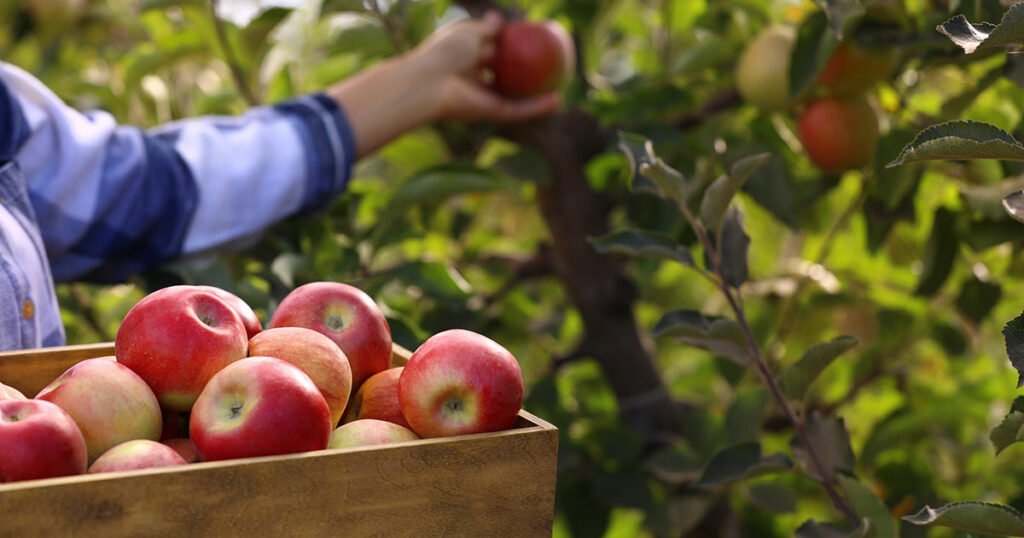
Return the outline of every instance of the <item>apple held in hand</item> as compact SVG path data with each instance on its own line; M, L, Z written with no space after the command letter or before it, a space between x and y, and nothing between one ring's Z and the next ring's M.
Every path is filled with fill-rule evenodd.
M304 327L325 335L341 348L348 360L352 371L352 387L358 387L370 376L388 368L391 362L392 344L390 329L381 310L369 295L357 288L347 284L331 282L314 282L297 287L284 298L273 314L268 328L289 327Z
M21 392L14 388L0 383L0 400L5 400L16 399L20 400L26 398Z
M87 465L87 452L84 438L72 418L55 404L45 400L0 400L0 483L83 474Z
M124 442L137 439L157 440L162 432L161 410L155 395L142 378L122 364L103 358L85 360L72 366L37 394L36 398L54 403L68 413L78 426L85 439L90 462L111 448Z
M571 37L559 23L553 21L537 22L512 21L504 24L496 40L494 57L491 65L494 76L494 87L501 94L511 97L526 97L535 96L556 90L570 80L575 66L575 48Z
M204 461L285 454L325 449L328 445L333 428L328 405L313 381L298 368L280 359L268 357L249 357L231 364L215 375L197 399L190 418L190 438Z
M137 303L126 315L115 339L115 353L118 362L132 369L149 385L164 408L171 410L188 411L211 377L229 364L246 356L247 334L240 317L230 305L215 294L190 286L172 286L149 294Z
M149 440L131 440L113 447L98 457L88 469L88 474L97 473L134 470L182 465L188 463L174 449L158 442Z
M259 319L253 310L246 302L236 295L220 288L204 285L196 285L195 288L212 293L222 299L238 313L246 330L247 338L251 338L262 331L262 326Z
M442 332L431 337L414 352L401 374L399 382L399 399L403 415L414 432L425 438L496 431L511 428L522 405L523 382L519 365L510 352L492 340L475 332L456 329Z
M338 424L349 400L352 386L352 372L347 357L335 343L321 333L301 327L279 327L266 330L252 338L249 343L249 354L253 356L268 356L281 359L297 367L309 376L324 397L330 409L332 425Z
M418 440L419 436L409 429L394 423L375 419L359 419L345 424L337 428L333 433L330 441L329 448L346 448L360 446L378 445L408 441Z
M814 101L807 106L799 118L798 126L799 138L810 160L823 171L836 173L869 164L874 156L879 136L879 125L875 112L865 98L844 99L828 97Z
M353 397L345 413L344 422L349 423L356 420L365 419L374 419L386 421L408 428L409 425L402 414L398 397L398 385L401 374L405 369L402 367L396 367L375 374L365 381Z

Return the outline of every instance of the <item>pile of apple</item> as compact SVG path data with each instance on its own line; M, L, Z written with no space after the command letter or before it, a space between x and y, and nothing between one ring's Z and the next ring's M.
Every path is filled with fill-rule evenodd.
M882 46L868 47L861 45L853 35L839 43L830 56L812 87L794 100L790 95L790 62L796 42L796 30L788 26L773 26L762 31L745 48L736 66L736 79L738 90L745 100L766 112L778 112L794 110L801 144L812 163L825 172L837 173L869 164L874 157L880 134L878 115L867 99L868 91L892 72L898 59L892 48Z
M316 282L293 289L276 308L265 331L253 310L234 294L209 286L173 286L148 294L127 313L115 339L115 356L83 360L66 371L31 399L0 383L0 483L78 474L141 469L191 463L283 454L503 430L512 427L522 404L523 384L518 362L505 348L478 333L455 329L435 334L416 349L405 367L392 368L392 343L389 325L377 304L360 289L342 283Z

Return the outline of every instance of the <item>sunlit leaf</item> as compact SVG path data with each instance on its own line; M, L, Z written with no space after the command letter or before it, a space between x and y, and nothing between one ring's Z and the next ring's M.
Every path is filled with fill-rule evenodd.
M933 525L953 528L964 531L997 536L1024 536L1024 515L1011 507L999 504L976 501L965 501L953 503L934 509L926 506L917 514L910 516L905 516L903 520L916 525Z
M729 174L721 176L716 180L705 190L700 207L700 218L707 229L713 232L717 231L721 225L723 217L733 199L753 173L766 164L772 156L766 152L741 159L732 166Z
M997 455L1005 449L1017 442L1024 440L1024 396L1018 396L1014 401L1010 411L999 424L991 430L989 437L995 449Z
M980 49L998 47L1018 46L1024 44L1024 5L1017 3L1008 9L999 24L994 25L987 22L971 23L962 15L958 15L938 26L936 30L945 35L968 54Z
M1011 135L995 126L977 121L952 121L923 129L901 152L888 166L892 167L915 161L986 159L1024 160L1024 146Z

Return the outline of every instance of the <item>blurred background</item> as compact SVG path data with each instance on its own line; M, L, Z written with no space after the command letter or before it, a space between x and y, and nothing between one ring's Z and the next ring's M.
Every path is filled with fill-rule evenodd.
M791 461L792 428L756 375L731 361L651 332L665 313L681 308L726 315L728 306L714 287L688 268L667 261L596 255L587 239L629 226L659 231L688 245L694 237L675 210L659 198L631 190L629 160L617 147L619 131L650 138L659 156L688 177L715 178L742 157L769 151L772 160L754 174L737 200L749 237L749 281L742 287L745 310L768 358L779 369L797 361L808 347L844 334L859 342L825 370L804 399L804 409L842 419L855 460L849 461L876 517L893 522L876 536L965 536L960 531L914 526L898 518L960 499L988 500L1024 509L1024 468L1017 444L997 455L988 433L1007 415L1015 396L1016 375L1007 359L1000 330L1024 306L1024 226L1006 217L998 201L1011 185L1023 186L1019 163L964 160L884 168L921 128L951 119L978 119L1017 133L1022 125L1024 63L1001 51L966 55L934 28L958 13L973 21L999 22L1008 4L995 0L510 0L506 2L385 0L27 0L0 1L0 59L29 70L76 109L107 109L123 123L146 127L197 115L229 115L319 89L414 46L441 25L496 4L528 19L556 19L572 32L579 54L576 78L565 90L565 112L541 122L516 126L441 124L410 133L360 163L349 191L321 215L274 227L254 245L219 257L175 263L116 286L77 283L59 286L69 343L112 341L123 314L147 291L174 283L207 283L238 293L266 320L279 300L298 284L322 279L352 283L373 295L386 311L396 341L412 350L430 334L456 326L482 332L509 348L522 364L527 390L525 408L560 427L555 537L744 536L846 536L808 533L805 521L841 521L822 489ZM885 79L865 92L880 120L882 134L873 165L839 174L822 173L808 160L796 135L798 106L770 114L743 102L734 75L741 52L762 29L781 24L804 29L811 17L837 16L843 8L869 12L879 23L860 34L864 43L895 55ZM758 447L765 459L709 470L716 453L744 444Z

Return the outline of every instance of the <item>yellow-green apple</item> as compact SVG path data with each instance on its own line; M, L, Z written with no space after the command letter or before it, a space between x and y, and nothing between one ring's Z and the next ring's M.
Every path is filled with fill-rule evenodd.
M101 455L88 467L88 473L98 473L135 470L182 465L187 463L177 451L170 447L155 441L138 439L140 440L132 440L116 445Z
M335 429L330 440L329 448L345 448L359 446L377 445L416 440L420 437L406 427L386 421L373 419L359 419L345 424Z
M562 25L554 21L533 22L513 21L503 25L496 39L494 53L490 63L494 78L494 88L501 94L511 97L526 97L538 95L556 90L570 80L575 66L575 47L571 37Z
M0 483L82 474L87 470L87 454L85 440L72 418L57 405L43 400L0 400Z
M361 419L375 419L387 421L408 428L409 425L402 414L398 398L398 382L404 367L395 367L378 373L372 376L363 383L350 402L343 421L347 423Z
M876 113L864 97L847 99L832 97L826 97L814 101L807 105L799 118L798 129L799 138L810 160L823 171L836 173L866 165L873 159L879 137L879 126Z
M789 74L791 57L796 38L794 29L786 26L773 26L762 31L745 47L736 65L735 73L737 89L745 101L765 111L778 111L787 108L790 103L790 91Z
M263 330L260 320L253 310L243 299L232 293L217 287L205 285L197 285L196 288L210 292L218 296L224 300L239 314L247 333L247 338L251 338Z
M143 379L123 364L102 358L88 359L73 365L38 393L36 399L49 401L56 404L69 414L79 427L85 439L90 462L94 461L107 450L126 441L141 439L155 440L159 438L162 428L161 410L155 395Z
M389 367L391 362L392 344L390 329L382 311L369 295L354 286L333 282L314 282L297 287L288 294L277 307L271 318L268 328L285 327L305 327L324 334L339 346L348 359L352 372L352 387L358 387L370 376Z
M344 412L351 394L352 382L352 372L347 357L335 343L321 333L302 327L280 327L269 329L258 334L249 341L249 356L268 356L281 359L296 366L310 377L326 400L331 413L332 424L338 424Z
M190 437L204 462L238 458L284 454L325 449L328 445L333 426L326 401L312 380L298 368L280 359L269 357L249 357L228 365L213 377L197 399L190 418Z
M27 399L21 392L14 388L0 383L0 400L15 399Z
M439 333L427 339L411 356L399 379L399 401L403 415L413 431L425 438L495 431L511 428L521 407L523 395L523 382L519 364L511 353L499 344L480 334L468 330L454 329Z
M169 287L151 293L138 302L126 315L115 337L115 353L118 362L132 369L150 386L165 409L183 411L190 410L196 398L213 375L229 364L246 356L247 334L241 318L228 303L213 293L191 286L182 285Z
M172 449L187 463L195 463L199 461L199 454L191 440L187 438L171 438L160 442Z

